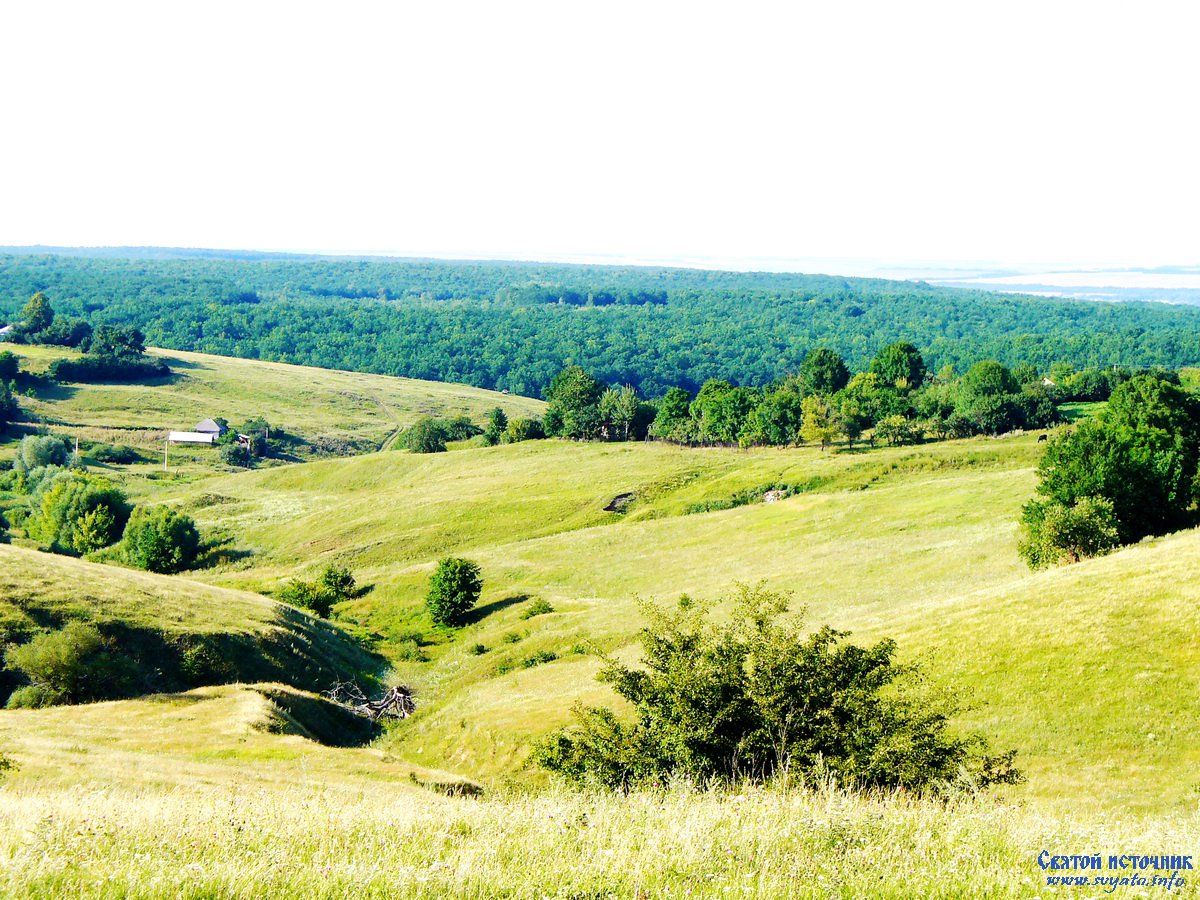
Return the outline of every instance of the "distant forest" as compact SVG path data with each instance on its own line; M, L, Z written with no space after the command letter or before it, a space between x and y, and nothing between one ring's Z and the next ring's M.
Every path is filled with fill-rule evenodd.
M651 398L676 385L695 392L709 378L750 386L764 385L797 371L808 350L824 345L842 354L852 370L864 370L881 346L900 339L916 344L933 372L948 364L963 372L974 362L991 357L1011 366L1026 362L1045 372L1053 361L1085 366L1178 366L1200 363L1200 308L1148 303L1110 303L1006 295L910 282L793 274L738 273L664 268L280 256L151 250L70 254L0 254L0 319L10 321L35 292L44 291L60 313L142 330L147 345L470 384L539 396L565 365L577 364L609 384L630 384Z

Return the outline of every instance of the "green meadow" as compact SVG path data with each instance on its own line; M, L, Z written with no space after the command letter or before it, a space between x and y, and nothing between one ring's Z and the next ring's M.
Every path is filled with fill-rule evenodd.
M38 385L33 397L21 398L25 407L59 432L90 440L161 449L168 430L189 431L196 423L210 417L223 417L235 424L259 416L290 433L308 440L335 438L361 450L382 445L422 416L451 417L465 415L482 422L488 410L500 406L511 417L539 415L544 404L532 399L458 385L174 351L149 350L168 364L173 374L159 384ZM5 345L19 357L22 371L43 373L54 359L79 355L63 348L21 345ZM180 459L207 452L207 448L175 448Z
M69 615L177 635L250 635L270 651L246 656L230 683L87 706L0 712L0 749L21 767L0 785L0 893L13 896L210 897L298 896L640 897L691 896L903 897L1158 896L1133 889L1046 888L1037 853L1200 852L1200 531L1179 532L1074 565L1032 573L1017 556L1017 518L1036 485L1037 433L899 447L736 449L540 441L419 456L395 449L236 472L202 461L180 478L154 477L150 462L111 470L135 500L176 505L225 550L184 576L156 576L18 547L0 547L0 621L32 623ZM728 792L671 789L616 797L565 790L525 764L532 741L568 721L574 703L615 704L615 694L595 680L601 652L636 659L641 602L673 604L681 594L718 601L741 581L792 593L792 615L852 632L857 642L896 638L902 658L921 663L930 690L953 693L965 706L957 725L984 732L996 748L1017 748L1025 784L937 801L887 793L861 797L824 782ZM493 405L536 416L539 402L465 388L170 352L171 365L186 376L159 387L88 386L30 402L40 414L93 434L129 428L148 433L218 412L390 446L389 435L420 414L484 416ZM322 658L413 686L418 713L355 746L330 746L342 726L316 711ZM424 607L425 586L438 558L461 554L482 566L485 592L468 625L457 630L434 626ZM312 578L329 562L350 567L362 589L325 623L268 599L290 578ZM543 600L553 611L528 615Z

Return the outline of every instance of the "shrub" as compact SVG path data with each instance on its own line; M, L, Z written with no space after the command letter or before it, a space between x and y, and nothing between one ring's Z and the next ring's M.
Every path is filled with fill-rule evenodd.
M40 499L35 512L27 521L26 530L32 536L45 542L56 552L84 554L109 546L119 540L130 515L130 507L122 491L107 481L76 472L59 472L39 485Z
M224 464L242 468L252 468L255 463L255 456L250 448L236 441L222 444L219 450L219 457Z
M403 434L400 441L403 447L415 453L446 452L447 431L442 423L429 417L418 421L408 428Z
M487 646L481 643L476 643L470 648L469 652L473 655L479 656L487 653L489 649Z
M447 557L439 562L430 581L426 602L433 619L437 624L450 625L461 624L466 614L477 604L482 588L482 581L478 565L462 558Z
M352 598L355 594L357 585L354 577L348 568L338 566L334 564L329 564L320 575L317 582L318 588L329 594L332 603L341 602Z
M62 703L74 703L128 695L134 687L137 671L133 661L117 653L112 642L103 636L95 626L74 620L60 630L41 633L24 645L10 647L5 656L7 668L21 672L32 684L15 692L9 699L9 706L44 706Z
M349 569L331 564L324 569L315 582L296 580L288 581L278 594L278 599L291 605L311 611L323 618L328 618L335 604L353 598L356 590L356 581ZM412 639L420 646L420 633L415 636L407 635L402 638L402 643Z
M60 436L46 435L28 435L22 439L18 449L18 458L29 470L49 466L67 466L71 455L71 445L68 439Z
M635 707L635 718L625 723L609 708L576 709L577 723L537 744L533 761L574 781L622 789L641 782L660 783L681 775L700 785L709 781L764 780L783 770L804 776L827 771L852 786L922 788L958 777L964 768L978 785L1016 782L1021 776L1012 766L1014 751L990 757L982 737L951 734L947 721L956 708L917 697L906 690L918 670L895 662L895 642L886 640L867 648L845 643L846 634L825 627L806 637L795 623L780 624L777 619L786 609L786 597L758 587L739 587L732 623L712 626L702 605L690 603L670 614L644 605L650 624L640 632L645 659L635 670L608 656L600 677Z
M124 531L122 550L125 561L138 568L160 573L174 573L187 569L195 562L200 546L200 537L193 520L188 516L166 506L137 507L130 517Z
M284 584L277 594L279 600L295 607L308 610L325 619L330 615L332 604L328 594L320 590L315 583L299 580L290 580Z
M501 641L506 644L514 644L520 642L526 636L518 632L509 632L502 636Z
M133 464L141 461L143 457L135 448L124 445L111 445L101 444L90 450L88 454L94 461L122 465Z
M1032 501L1025 506L1022 519L1023 533L1019 545L1020 554L1032 568L1040 568L1064 562L1071 562L1108 553L1120 543L1113 505L1110 500L1100 497L1083 497L1070 506L1054 501Z
M399 642L394 652L395 659L400 661L419 662L426 662L430 659L417 641L410 639Z
M522 418L511 420L508 424L500 439L505 443L512 443L530 440L539 440L545 438L546 434L540 419Z
M547 601L539 598L532 603L521 615L522 620L527 620L537 616L552 613L555 611L553 606Z
M551 662L558 659L558 655L551 651L539 651L524 658L521 662L522 667L527 668L531 668L541 664Z

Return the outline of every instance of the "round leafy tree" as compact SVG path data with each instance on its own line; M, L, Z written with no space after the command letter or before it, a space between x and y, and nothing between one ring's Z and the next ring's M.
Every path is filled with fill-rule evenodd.
M200 538L192 518L164 506L149 507L137 507L133 512L125 529L123 541L123 550L126 561L136 567L159 573L172 573L184 570L194 563L199 550Z
M460 625L466 614L477 604L482 588L482 581L478 565L466 559L449 557L441 560L431 578L426 601L432 617L436 623L446 625Z

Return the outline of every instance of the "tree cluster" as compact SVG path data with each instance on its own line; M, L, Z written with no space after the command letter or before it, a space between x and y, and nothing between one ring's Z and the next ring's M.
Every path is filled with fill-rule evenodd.
M82 468L67 439L51 435L29 435L22 439L12 469L0 478L0 485L24 498L24 503L9 510L13 525L21 526L27 536L39 541L53 552L81 556L101 551L132 566L158 572L176 572L190 567L198 556L200 540L194 522L188 516L166 507L134 507L119 486Z
M884 346L872 360L868 370L853 375L841 357L830 348L819 348L808 355L797 373L764 388L737 387L726 381L708 381L694 397L680 387L669 390L658 406L649 433L656 438L687 444L742 446L786 446L808 441L823 446L842 440L851 446L865 435L894 444L913 443L929 437L964 437L979 433L996 434L1016 429L1044 427L1059 419L1053 398L1037 384L1022 386L1008 369L996 361L978 362L959 379L950 370L930 378L921 353L909 342L897 342Z
M1200 460L1200 401L1167 378L1142 373L1115 387L1104 412L1051 439L1039 466L1038 498L1023 507L1021 554L1035 568L1097 555L1119 546L1195 524L1200 490L1197 465Z

